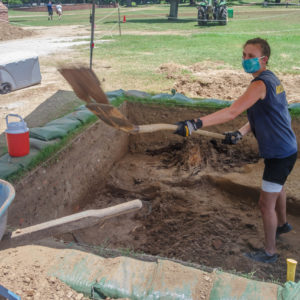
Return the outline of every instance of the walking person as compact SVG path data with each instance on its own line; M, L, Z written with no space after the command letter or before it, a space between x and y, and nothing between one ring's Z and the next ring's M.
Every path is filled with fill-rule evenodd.
M60 20L62 16L62 5L60 1L56 6L56 11L58 15L59 19Z
M265 166L263 174L261 190L259 200L259 205L262 217L265 237L265 249L245 254L245 256L255 261L270 263L276 262L278 258L276 251L276 239L280 234L287 233L293 229L286 219L286 196L284 184L296 161L297 157L297 143L295 135L291 127L291 118L288 110L288 106L284 89L280 81L273 72L267 69L267 65L270 58L271 52L270 46L266 40L259 38L254 38L246 42L243 47L243 54L242 65L246 73L251 73L254 78L246 90L231 106L197 119L188 120L177 123L178 127L175 133L184 136L189 136L194 131L200 128L224 123L234 119L247 110L248 122L237 131L229 132L225 133L224 144L235 144L243 138L247 133L252 132L256 138L258 143L260 155L264 160Z
M48 15L48 20L53 20L53 12L52 3L50 0L47 5Z

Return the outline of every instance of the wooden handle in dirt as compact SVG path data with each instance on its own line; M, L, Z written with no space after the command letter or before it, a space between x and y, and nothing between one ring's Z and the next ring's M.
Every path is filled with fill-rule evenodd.
M133 212L139 210L142 206L141 200L135 200L124 203L103 209L89 210L78 213L32 226L21 229L16 230L12 233L10 237L5 237L0 243L0 249L5 248L12 247L17 245L21 245L29 242L36 241L47 237L68 232L71 232L80 229L93 226L105 219L110 218L123 214Z
M175 132L177 128L177 125L169 124L151 124L147 125L144 125L136 126L134 130L135 132L140 133L148 133L158 131L166 130L170 130ZM198 129L197 131L194 131L195 133L201 135L219 139L223 139L226 137L222 134L216 133L202 130Z

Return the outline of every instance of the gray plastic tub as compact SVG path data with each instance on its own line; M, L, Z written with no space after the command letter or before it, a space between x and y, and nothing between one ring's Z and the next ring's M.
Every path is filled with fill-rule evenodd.
M14 200L15 196L15 190L13 186L8 182L0 179L0 241L5 233L7 221L8 208L12 201Z

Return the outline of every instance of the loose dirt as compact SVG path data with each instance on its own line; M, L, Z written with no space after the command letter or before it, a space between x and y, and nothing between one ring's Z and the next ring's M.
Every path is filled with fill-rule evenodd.
M177 92L185 94L195 98L211 98L231 100L236 100L236 97L243 93L252 79L252 76L241 71L234 70L227 66L222 62L215 62L206 61L187 66L171 63L167 63L160 66L159 71L165 74L168 79L174 79L174 87ZM286 90L288 102L300 102L300 75L295 75L277 74Z
M20 39L34 35L34 33L33 31L24 29L20 27L13 26L5 22L0 20L1 29L0 32L0 41L3 41L15 39Z
M106 174L99 173L100 182L97 177L87 178L88 170L94 168L99 163L96 151L104 153L101 159L110 160L112 140L120 137L107 130L107 137L94 152L94 156L75 155L73 149L81 149L81 153L85 153L91 142L97 141L96 130L90 130L74 145L66 149L56 161L55 165L49 164L31 176L26 186L16 182L17 195L22 195L15 204L16 209L8 225L16 228L30 225L56 217L91 208L102 208L137 198L143 199L144 207L138 214L120 217L103 222L95 227L60 236L60 240L96 245L109 248L119 248L188 261L207 266L246 273L254 272L256 278L285 281L285 258L291 257L299 261L300 255L299 189L295 180L288 183L288 219L295 229L278 240L279 263L273 265L255 264L244 258L243 253L263 246L263 229L257 204L260 180L263 166L259 159L255 139L250 136L244 139L240 145L228 147L204 137L181 138L165 132L130 137L128 148ZM159 70L174 80L174 88L188 96L233 99L249 82L248 76L230 69L218 70L221 64L204 63L190 66L183 66L171 63L162 65ZM47 276L35 258L22 248L1 251L0 282L27 299L66 299L65 295L60 297L58 292L63 291L64 295L73 292L71 299L83 299L60 282ZM49 66L49 59L60 61L71 56L61 52L59 56L45 56L40 59L43 80L42 84L1 96L1 118L11 112L30 115L55 94L58 101L69 88L53 66ZM131 121L138 124L158 122L170 123L200 115L205 112L176 108L147 107L131 105L129 117ZM281 75L290 100L299 100L299 76ZM86 190L77 205L67 206L64 195L72 193L72 181L76 178L76 187ZM50 101L44 108L35 124L42 124L50 113L52 118L60 116L68 107L57 112L55 102ZM243 116L228 124L209 129L218 132L235 129L247 120ZM58 203L50 202L51 208L44 203L59 193L63 195ZM45 30L40 27L40 33L51 34L61 31L54 28ZM70 179L61 185L58 174L63 174ZM74 50L72 58L74 62L80 62L80 55ZM300 140L300 125L295 121L293 126ZM66 158L74 163L59 165ZM300 168L298 164L293 173L298 175ZM181 75L185 69L192 75ZM73 97L69 109L77 101ZM43 198L39 192L41 187L45 193ZM75 30L67 34L78 35ZM46 249L43 256L48 257ZM18 259L13 259L18 253ZM299 271L296 277L299 281ZM46 296L40 296L44 291Z

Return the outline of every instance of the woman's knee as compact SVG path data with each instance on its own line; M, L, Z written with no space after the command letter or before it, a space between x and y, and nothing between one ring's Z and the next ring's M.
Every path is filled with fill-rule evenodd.
M258 205L262 214L265 214L270 212L275 211L276 203L279 193L273 193L261 192Z

